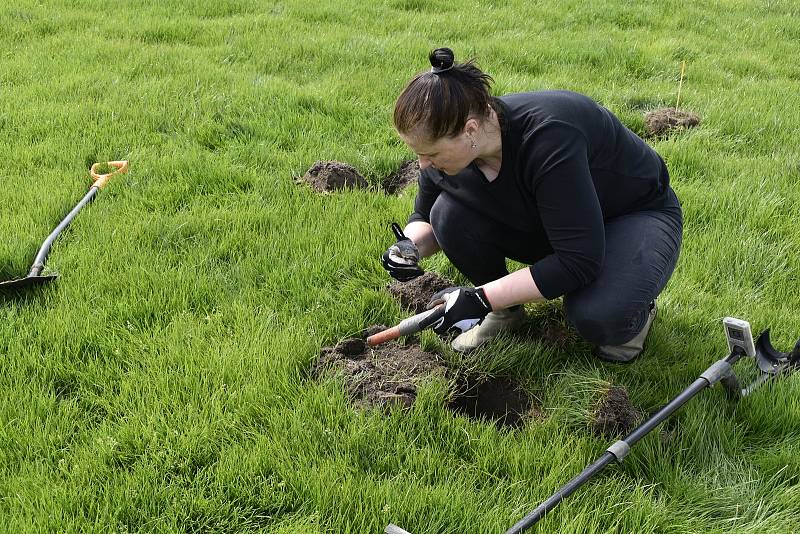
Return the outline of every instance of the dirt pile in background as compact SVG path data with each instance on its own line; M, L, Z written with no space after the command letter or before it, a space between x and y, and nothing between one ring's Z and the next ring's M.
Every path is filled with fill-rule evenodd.
M417 182L420 172L419 164L418 160L408 160L401 164L397 171L383 178L381 184L382 188L386 194L394 194L398 193L413 183Z
M650 137L663 137L675 131L691 128L697 126L700 122L699 116L693 113L673 108L659 108L645 114L645 125L646 135Z
M631 431L642 417L642 412L632 405L627 392L625 388L620 386L611 386L596 405L591 422L592 431L596 436L610 439L616 437L625 435Z
M345 189L362 188L368 188L368 183L364 177L352 166L348 164L335 161L316 161L299 181L309 183L316 190L320 192L327 192Z
M434 273L429 271L411 281L405 282L394 281L388 285L388 292L394 297L399 300L402 306L416 314L426 310L426 306L433 294L440 290L454 286L453 282Z

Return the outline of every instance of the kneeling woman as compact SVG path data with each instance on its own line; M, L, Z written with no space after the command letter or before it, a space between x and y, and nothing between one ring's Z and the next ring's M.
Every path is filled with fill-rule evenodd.
M470 351L501 332L516 327L524 318L523 303L562 297L566 317L584 339L596 346L598 356L608 361L631 361L640 354L655 314L655 299L668 282L678 260L682 231L682 213L662 158L607 110L585 96L567 91L543 91L490 97L490 77L470 62L456 64L451 49L441 48L430 53L431 69L414 77L399 96L394 111L394 125L404 142L418 155L421 171L415 208L404 231L408 239L398 241L383 255L383 265L396 279L407 280L422 273L417 261L440 250L475 287L452 287L436 295L437 300L446 304L446 314L433 328L438 334L461 333L452 341L455 350ZM509 275L506 258L530 265Z

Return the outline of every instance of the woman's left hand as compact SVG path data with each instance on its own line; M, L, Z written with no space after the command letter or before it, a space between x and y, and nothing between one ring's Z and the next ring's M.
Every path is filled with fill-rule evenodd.
M445 304L445 315L431 326L439 336L451 333L462 333L472 328L481 322L493 310L482 288L458 287L452 287L440 291L433 295L428 305L429 309L439 305Z

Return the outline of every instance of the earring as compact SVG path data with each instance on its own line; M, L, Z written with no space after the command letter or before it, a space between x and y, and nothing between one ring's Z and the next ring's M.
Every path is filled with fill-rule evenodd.
M470 137L471 141L471 148L473 148L473 149L477 148L477 144L475 143L474 139Z

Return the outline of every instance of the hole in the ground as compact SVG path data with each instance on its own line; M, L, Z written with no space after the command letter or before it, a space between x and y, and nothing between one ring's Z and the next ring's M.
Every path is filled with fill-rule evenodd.
M419 164L418 160L407 160L398 169L398 170L383 178L381 185L386 194L395 194L400 192L411 184L417 182L420 172Z
M458 389L453 395L448 406L454 412L474 419L491 421L501 428L517 428L521 427L527 415L531 415L533 411L533 406L529 396L514 380L504 377L494 377L475 380L461 380Z
M387 408L393 405L410 408L416 400L418 387L420 383L432 377L448 378L454 385L447 407L454 412L474 419L491 421L501 428L519 428L527 417L539 415L529 396L513 379L503 377L491 378L467 378L457 376L437 355L423 351L413 337L406 346L392 341L369 349L363 338L350 338L340 342L334 347L322 347L319 359L312 365L311 374L316 380L332 376L342 380L351 402L358 408ZM385 328L380 324L365 331L365 337Z

